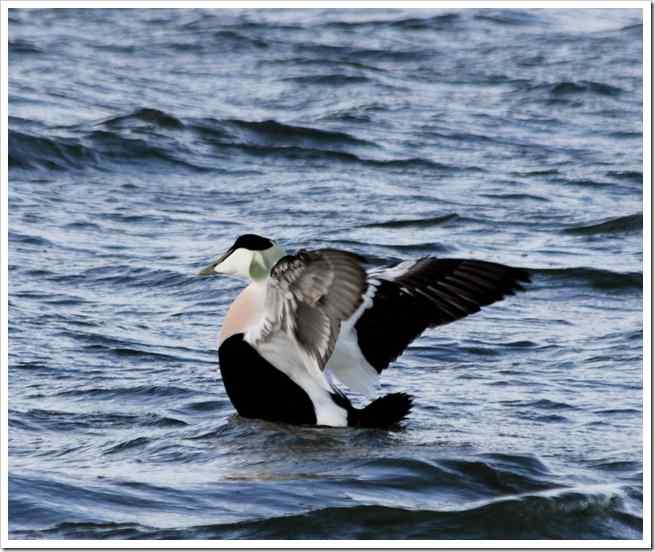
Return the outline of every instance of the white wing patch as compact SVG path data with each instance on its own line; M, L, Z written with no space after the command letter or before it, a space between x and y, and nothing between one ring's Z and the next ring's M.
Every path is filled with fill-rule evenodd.
M407 260L391 267L381 268L373 270L369 273L369 277L381 278L387 280L392 281L400 277L406 273L418 263L418 260Z
M378 283L376 279L372 278L368 280L369 286L363 298L363 302L357 310L347 321L343 322L334 353L326 366L326 371L352 390L363 395L370 396L375 395L379 378L379 374L368 362L363 355L357 340L357 336L354 326L365 310L372 306Z

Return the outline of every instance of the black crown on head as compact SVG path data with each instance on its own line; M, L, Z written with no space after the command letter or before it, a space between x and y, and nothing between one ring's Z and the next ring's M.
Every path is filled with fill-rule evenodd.
M233 251L239 248L242 248L253 251L261 251L273 247L273 242L267 238L254 234L246 234L239 236L232 247Z

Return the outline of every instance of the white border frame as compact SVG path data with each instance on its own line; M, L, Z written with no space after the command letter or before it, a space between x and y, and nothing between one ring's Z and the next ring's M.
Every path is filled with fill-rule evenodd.
M24 1L10 0L2 3L0 16L1 114L0 150L1 154L0 225L0 349L1 451L1 492L0 543L3 548L242 548L250 549L261 548L465 548L650 548L652 536L652 402L652 327L652 200L651 159L652 149L651 108L652 104L651 57L652 6L649 0L631 1L476 1L458 2L381 0L367 1L286 0L264 1L174 1L170 0L142 1L117 0L109 1ZM643 242L644 251L643 282L644 315L643 322L643 484L643 540L333 540L231 540L227 541L207 540L21 540L8 538L8 44L8 8L114 8L118 6L128 8L308 8L506 8L637 8L642 10L643 32L643 184L644 221Z

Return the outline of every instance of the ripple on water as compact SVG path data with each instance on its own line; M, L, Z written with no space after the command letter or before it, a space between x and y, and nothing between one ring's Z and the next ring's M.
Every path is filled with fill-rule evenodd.
M393 10L12 10L9 14L9 517L11 538L166 539L640 539L643 521L642 412L643 272L642 21L638 11L485 9ZM237 281L195 278L194 273L246 231L270 236L289 249L332 247L360 252L372 269L423 256L475 258L532 268L528 290L454 324L431 329L381 375L380 393L408 392L417 398L410 418L392 431L296 427L239 418L226 395L216 363L217 327L241 285Z

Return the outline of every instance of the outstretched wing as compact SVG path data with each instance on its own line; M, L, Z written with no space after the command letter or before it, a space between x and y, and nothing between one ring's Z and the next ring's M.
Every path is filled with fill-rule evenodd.
M342 322L352 316L362 301L362 294L366 286L366 275L361 258L351 253L330 249L313 251L301 251L297 255L282 257L272 269L267 283L265 313L262 322L248 332L246 339L256 347L266 348L267 342L277 341L283 336L300 350L316 368L322 371L333 352Z
M479 311L481 307L491 304L524 289L519 282L529 282L529 276L526 270L491 262L462 259L438 259L427 257L412 263L405 263L386 271L371 275L369 284L376 287L371 306L365 310L355 323L358 344L366 360L379 373L401 354L410 343L427 328L442 325L462 318Z
M374 390L378 374L387 367L426 329L454 321L479 311L483 307L523 289L520 282L529 282L527 270L489 262L464 259L439 259L428 257L415 261L408 261L391 268L369 273L363 304L344 325L328 368L340 381L355 391L370 395Z

